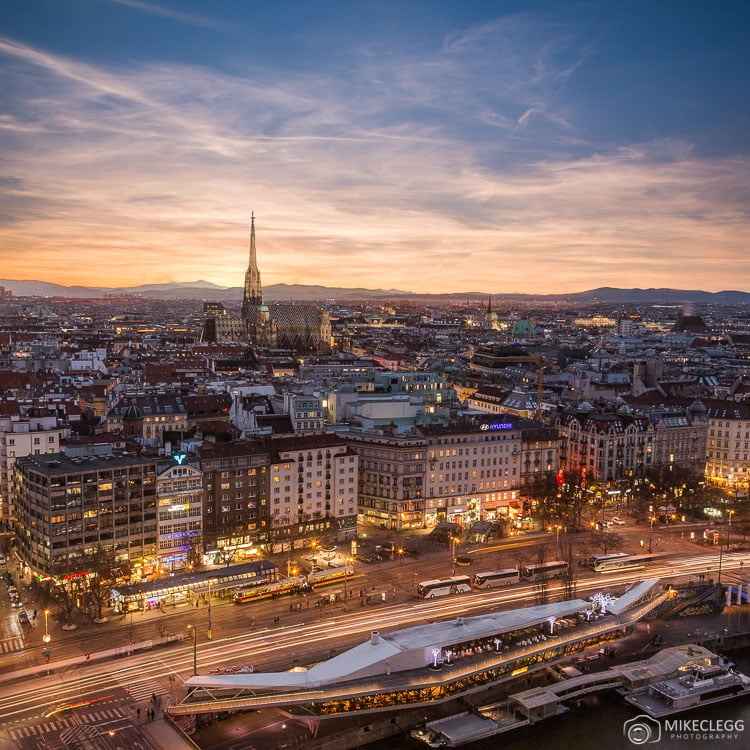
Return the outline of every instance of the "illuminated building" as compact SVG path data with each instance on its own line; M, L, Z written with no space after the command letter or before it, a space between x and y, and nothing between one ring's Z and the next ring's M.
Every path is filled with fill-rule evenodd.
M588 602L578 599L415 626L385 634L372 630L370 640L305 670L225 675L196 675L187 680L188 695L183 703L170 706L167 712L177 720L220 712L278 708L293 716L303 716L311 721L394 711L402 712L411 707L428 708L474 694L479 701L484 691L582 652L598 648L626 636L637 622L672 595L661 587L658 579L647 579L594 614Z
M741 495L747 496L750 479L750 403L715 399L703 399L709 422L707 452L706 477L712 483L730 488Z
M203 474L201 470L189 464L185 454L175 454L169 467L160 471L157 477L158 523L158 552L161 569L171 572L187 568L200 561L203 550L202 525L202 504Z
M254 215L251 219L251 228L249 260L245 276L242 310L242 318L246 325L249 340L258 347L290 349L302 353L327 354L331 349L331 327L330 316L326 310L316 305L306 304L264 304L263 299L260 273L257 262Z
M16 527L17 551L34 572L50 574L98 546L113 550L116 560L134 566L155 558L157 542L156 460L123 452L117 454L74 456L58 453L20 458L16 465L16 482L18 489Z

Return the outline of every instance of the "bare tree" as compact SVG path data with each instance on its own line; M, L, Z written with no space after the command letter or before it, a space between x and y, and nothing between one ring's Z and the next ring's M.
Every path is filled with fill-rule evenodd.
M549 602L549 581L546 577L542 576L535 582L534 591L535 589L535 603L538 605L543 605ZM546 545L539 545L536 549L536 564L542 565L548 560L548 550Z
M93 605L96 611L95 621L104 621L103 612L104 608L110 601L112 588L115 588L118 576L116 559L112 548L99 546L95 549L77 560L77 566L84 584L89 603Z
M565 533L561 547L562 553L562 559L567 562L567 569L563 578L564 600L570 600L576 598L577 586L576 571L572 535Z
M74 612L85 595L87 586L82 573L72 570L72 566L67 562L58 565L53 578L57 579L55 584L50 589L50 598L58 610L57 619L64 622L64 626L74 627L73 618Z
M188 569L194 571L199 571L204 568L203 557L203 553L194 540L190 539L187 543L186 557L186 561Z
M624 546L624 539L620 534L610 531L596 531L592 530L590 533L590 541L593 547L599 550L604 554L619 550Z

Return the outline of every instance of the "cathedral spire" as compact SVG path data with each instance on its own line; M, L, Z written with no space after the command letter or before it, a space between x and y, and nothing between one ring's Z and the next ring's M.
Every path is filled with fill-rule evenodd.
M251 214L251 224L249 258L248 267L245 274L244 293L242 307L242 315L243 319L248 320L262 303L262 291L260 273L257 265L255 229L254 220L254 211Z

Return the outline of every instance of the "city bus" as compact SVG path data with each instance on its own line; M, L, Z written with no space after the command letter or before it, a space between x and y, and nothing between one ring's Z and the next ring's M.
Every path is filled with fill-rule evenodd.
M257 585L250 585L238 587L234 589L233 602L236 604L241 604L249 602L297 592L300 591L305 581L304 576L299 576L292 578L284 579L274 582Z
M546 580L558 577L564 577L568 571L568 566L567 562L561 561L553 561L545 563L523 566L523 576L531 581Z
M624 552L615 553L596 555L592 556L589 560L589 566L595 569L597 565L601 563L626 557L629 557L629 554Z
M520 575L518 570L514 568L512 569L507 569L476 573L473 577L473 586L478 589L485 589L509 585L518 583L520 579Z
M462 593L471 592L471 578L468 576L455 576L450 578L425 581L418 584L416 591L418 597L423 599Z
M643 555L626 556L602 561L594 565L594 570L601 572L606 572L616 570L623 570L641 568L653 562L656 555L647 554Z

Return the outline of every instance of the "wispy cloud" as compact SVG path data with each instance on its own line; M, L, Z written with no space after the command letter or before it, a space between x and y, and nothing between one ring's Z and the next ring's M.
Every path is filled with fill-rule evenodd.
M698 278L705 288L750 287L750 270L736 262L749 246L747 158L701 159L687 141L665 140L605 147L591 145L557 95L561 80L574 75L586 54L567 46L558 29L546 36L523 19L474 28L450 40L429 60L415 61L406 55L374 64L367 56L337 79L312 73L280 74L255 68L243 76L171 63L118 69L96 66L0 38L7 78L16 92L14 109L0 117L6 202L0 221L0 261L7 277L56 279L64 283L136 283L203 278L225 285L240 285L246 261L249 212L256 210L260 262L264 283L291 282L404 288L419 291L566 291L607 284L680 286ZM528 51L515 42L520 24L525 34L540 37ZM494 49L492 65L477 49Z
M215 19L199 14L178 11L158 5L154 3L145 2L141 0L106 0L114 4L125 6L135 10L181 22L187 24L207 28L211 28L227 30L227 24L221 23Z

